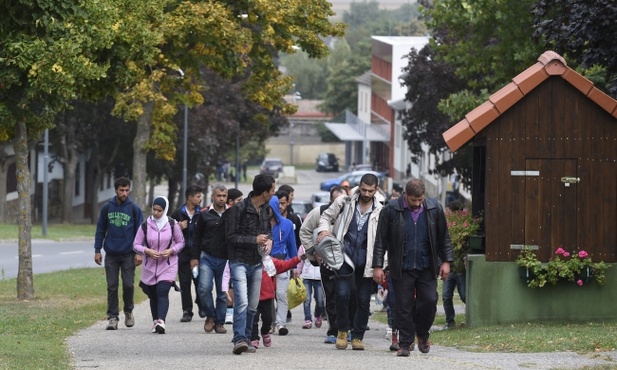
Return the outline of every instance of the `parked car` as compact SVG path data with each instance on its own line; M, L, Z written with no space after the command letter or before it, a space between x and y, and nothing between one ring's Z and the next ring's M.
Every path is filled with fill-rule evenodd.
M299 215L302 220L304 220L309 212L313 209L313 207L312 203L308 201L294 200L292 203L292 207L295 213Z
M347 173L339 177L323 181L320 185L320 189L324 191L328 191L333 187L331 186L340 185L342 181L347 180L350 184L352 188L358 185L362 176L367 173L373 173L378 177L380 186L382 184L385 177L383 173L372 171L365 171L355 171Z
M276 178L278 174L283 172L283 161L279 158L265 158L262 163L260 167L260 174L268 174L273 176Z
M354 166L355 165L350 166L349 171L349 172L358 171L369 171L373 170L372 165L370 164L357 164Z
M320 206L324 204L328 204L330 199L330 193L325 191L321 191L313 194L312 193L311 199L311 203L314 208Z
M337 157L332 153L319 153L316 159L316 172L324 172L328 171L337 172L339 171L339 165Z

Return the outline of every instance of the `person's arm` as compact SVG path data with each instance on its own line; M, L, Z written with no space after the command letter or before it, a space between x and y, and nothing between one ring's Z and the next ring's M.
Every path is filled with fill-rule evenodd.
M146 249L147 249L144 242L147 236L146 234L140 226L134 239L133 245L133 249L137 254L142 255L146 255Z
M185 246L185 242L183 233L180 224L176 221L173 226L174 228L173 236L174 240L173 244L171 248L174 252L173 254L177 255Z
M107 203L101 208L95 234L95 241L94 245L95 253L94 260L97 265L102 265L102 256L101 251L103 243L107 229L108 221L108 216L107 214L109 207Z
M202 213L194 215L194 217L197 217L195 224L194 234L192 243L191 256L191 268L195 267L198 263L200 258L201 250L201 242L206 229L205 214L205 209Z
M287 250L287 257L291 258L297 256L298 254L298 246L297 246L295 237L293 229L293 223L289 222L290 229L287 236L286 237L286 242L285 242Z
M301 260L301 258L297 256L285 261L274 258L272 258L272 260L276 268L276 273L279 274L287 271L292 269L298 265L298 264Z
M346 196L340 196L325 210L321 216L319 221L317 242L319 243L326 235L331 235L330 231L331 225L335 223L335 221L341 214L341 212L345 204L350 199ZM342 219L338 222L345 222Z
M300 239L303 246L307 249L313 247L313 231L318 227L320 218L320 211L319 206L310 211L300 229Z
M388 234L389 232L388 227L390 224L390 209L389 205L387 205L381 210L376 233L375 242L373 249L373 258L372 262L373 272L373 278L376 283L381 284L385 279L385 275L383 269L385 262L385 251L387 250L388 242Z

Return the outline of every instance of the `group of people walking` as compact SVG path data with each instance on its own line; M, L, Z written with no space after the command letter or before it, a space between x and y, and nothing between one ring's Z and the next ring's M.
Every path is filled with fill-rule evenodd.
M133 283L135 267L143 263L140 286L149 298L153 324L151 332L165 334L165 322L169 305L169 291L173 288L181 291L183 312L181 322L192 321L195 301L206 332L226 333L225 322L229 293L233 290L233 354L256 352L261 342L266 348L272 344L270 333L287 335L286 324L290 314L287 305L287 289L290 279L301 276L310 293L304 304L304 328L319 327L327 317L328 327L325 343L333 343L337 349L344 349L365 350L363 341L370 313L370 300L377 284L388 285L393 295L393 321L398 331L397 356L409 356L416 340L420 352L428 353L430 349L429 331L435 318L437 301L437 276L448 277L453 256L444 211L438 201L425 196L424 183L419 180L409 180L401 197L388 200L378 186L378 178L372 174L365 174L356 188L337 186L330 190L330 204L312 209L303 223L292 210L293 188L285 184L277 190L274 177L260 174L254 178L251 192L245 197L236 189L227 189L222 185L213 186L211 206L202 209L203 189L190 185L186 191L186 203L167 218L169 203L165 197L155 197L151 214L144 223L141 210L128 197L130 186L128 179L120 178L115 183L116 195L102 208L95 239L95 262L102 264L101 248L105 249L105 265L108 293L108 330L117 330L119 318L119 273L122 277L125 323L127 327L133 326ZM336 270L323 261L313 248L331 237L337 241L347 256L347 263ZM193 302L191 284L196 288L197 296ZM275 270L262 268L271 262ZM179 278L180 287L175 284L176 274ZM316 303L311 313L312 296Z

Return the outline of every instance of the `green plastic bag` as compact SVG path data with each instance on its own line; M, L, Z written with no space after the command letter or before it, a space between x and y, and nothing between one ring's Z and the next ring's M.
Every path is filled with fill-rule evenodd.
M295 307L303 303L307 296L307 291L305 286L301 278L292 278L289 283L287 292L288 308L290 310Z

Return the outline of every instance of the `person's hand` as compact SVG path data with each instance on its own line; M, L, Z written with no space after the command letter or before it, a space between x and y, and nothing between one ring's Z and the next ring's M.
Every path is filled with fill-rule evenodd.
M326 230L324 230L320 232L317 237L316 242L318 244L327 236L331 236L330 232Z
M263 245L264 249L264 255L269 255L271 251L272 247L272 245L273 241L271 239L267 239L266 243Z
M153 259L157 260L160 258L160 254L152 249L148 248L145 249L145 254L152 258Z
M382 267L374 267L373 270L373 280L378 284L382 284L385 280L385 275Z
M256 236L256 244L261 245L265 245L268 240L268 235L264 234L260 234Z
M450 262L443 262L441 266L440 267L439 274L442 280L446 280L450 272Z
M96 264L100 266L101 264L102 266L102 254L100 253L95 253L94 260Z
M188 220L184 220L184 221L179 222L179 224L181 228L181 230L185 230L188 226Z
M160 254L162 258L167 259L173 254L173 249L169 248L167 249L166 249Z
M192 270L199 265L199 260L197 259L191 259L190 262L190 266L191 270Z
M141 265L143 261L143 259L142 255L138 254L135 254L134 259L134 264L136 267Z

